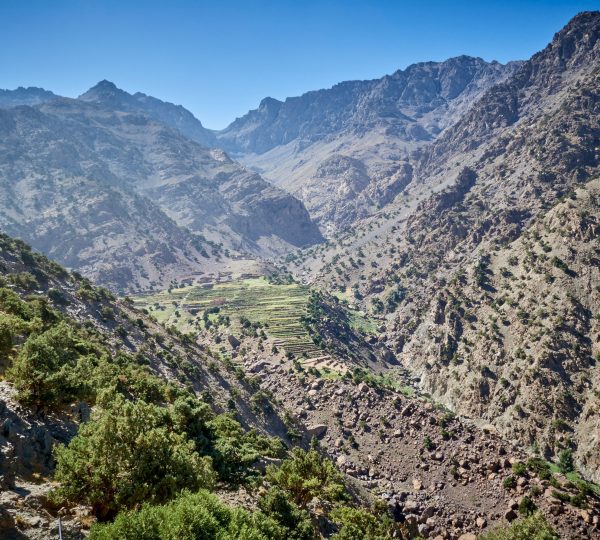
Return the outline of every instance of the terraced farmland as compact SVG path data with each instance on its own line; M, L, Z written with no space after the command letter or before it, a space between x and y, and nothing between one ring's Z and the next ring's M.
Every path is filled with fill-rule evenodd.
M300 320L306 314L309 291L308 287L297 284L273 284L263 278L256 278L216 284L212 286L192 286L140 297L134 299L136 305L147 309L161 322L172 325L185 332L193 332L202 325L202 317L205 311L215 307L219 307L219 315L230 316L231 334L241 333L240 318L245 317L251 322L257 322L267 326L266 332L276 345L300 358L310 359L312 364L330 359L325 353L316 347ZM216 320L218 314L211 314L209 319Z

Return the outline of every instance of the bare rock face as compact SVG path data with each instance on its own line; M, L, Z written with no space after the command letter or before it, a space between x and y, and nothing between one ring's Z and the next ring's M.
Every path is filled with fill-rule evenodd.
M371 81L352 81L341 83L330 89L311 92L282 102L269 98L262 101L259 108L238 119L223 131L216 133L216 144L233 154L236 158L259 171L268 179L294 193L305 203L311 215L317 219L322 229L330 232L353 223L356 219L371 215L375 209L391 201L412 180L412 168L407 162L411 153L435 140L439 133L461 116L465 111L487 88L511 74L518 64L488 63L478 58L462 56L440 63L430 62L412 65L391 75Z

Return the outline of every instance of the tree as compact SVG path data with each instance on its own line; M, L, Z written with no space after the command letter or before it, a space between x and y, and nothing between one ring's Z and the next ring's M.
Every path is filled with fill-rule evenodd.
M266 479L272 484L280 488L289 494L294 503L305 510L308 503L315 497L332 502L346 500L347 496L342 476L330 461L322 459L315 450L305 451L299 448L294 448L289 459L284 460L279 468L273 466L267 467Z
M574 471L574 463L573 459L572 450L568 449L565 449L560 452L558 466L561 472L565 474Z
M101 520L111 518L121 509L132 508L143 502L160 503L169 500L184 488L195 489L213 486L215 477L210 458L199 455L185 433L176 433L168 428L168 412L166 408L140 401L133 403L118 395L99 397L100 409L90 422L82 425L78 433L67 446L59 446L55 452L57 463L56 478L61 484L54 496L59 501L84 503L92 506L94 514Z
M76 340L70 327L66 323L62 322L42 333L30 335L16 357L11 368L7 372L8 378L12 381L19 392L19 400L25 403L47 404L59 401L69 401L76 393L79 382L71 380L68 373L69 369L74 367L85 348Z
M289 500L284 491L277 487L272 487L259 501L259 507L264 513L275 520L289 531L287 538L289 540L312 540L314 537L313 530L308 513L304 510L300 510L294 503Z

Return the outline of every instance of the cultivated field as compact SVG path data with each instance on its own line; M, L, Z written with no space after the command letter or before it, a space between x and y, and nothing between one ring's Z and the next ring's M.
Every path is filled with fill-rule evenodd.
M221 316L228 316L230 320L230 332L235 335L241 332L240 319L244 317L253 323L260 323L265 326L264 330L277 346L299 358L315 359L326 355L316 347L301 321L306 314L309 291L308 287L297 284L273 284L264 278L255 278L215 284L211 286L191 286L134 298L136 306L147 309L161 322L187 333L192 333L204 327L202 319L205 311L219 307L218 313L210 313L209 320L215 321Z

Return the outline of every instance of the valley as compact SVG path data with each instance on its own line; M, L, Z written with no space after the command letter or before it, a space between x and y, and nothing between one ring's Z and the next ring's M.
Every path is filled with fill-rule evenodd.
M141 92L129 93L105 79L75 99L34 87L0 91L0 537L17 540L54 538L59 518L65 539L320 539L546 540L600 538L600 12L580 12L532 58L501 63L468 56L414 64L378 79L347 82L280 101L270 97L222 130L209 130L189 110Z

